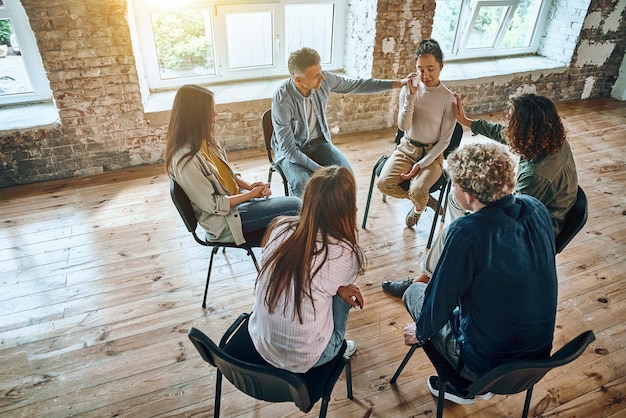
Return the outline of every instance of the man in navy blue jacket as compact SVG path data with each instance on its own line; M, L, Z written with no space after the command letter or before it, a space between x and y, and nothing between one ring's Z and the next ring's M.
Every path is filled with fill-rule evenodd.
M463 377L471 382L487 371L503 363L518 359L546 358L550 355L555 324L557 300L557 278L555 262L555 241L550 213L540 201L528 195L512 195L515 184L514 163L504 147L494 143L477 143L464 146L448 157L448 168L451 173L455 196L461 206L472 213L456 220L450 226L442 254L428 284L413 283L403 295L404 304L415 321L404 328L405 345L422 343L430 339L438 350ZM447 388L444 398L460 404L472 404L475 399L463 397L455 388ZM438 378L431 376L428 381L428 387L435 396L439 396ZM479 399L488 399L491 394L484 394Z

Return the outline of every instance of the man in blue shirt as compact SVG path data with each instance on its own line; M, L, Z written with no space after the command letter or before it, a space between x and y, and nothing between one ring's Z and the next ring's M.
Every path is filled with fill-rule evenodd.
M331 136L326 117L326 108L331 92L342 93L375 93L401 87L406 84L408 78L399 81L372 79L350 79L321 69L319 53L312 49L306 47L291 53L288 62L288 67L291 77L279 86L272 98L272 120L274 131L271 144L275 154L275 162L280 165L289 183L291 194L301 197L305 186L314 171L321 166L338 165L352 169L346 158L332 143Z
M555 240L550 213L538 199L525 195L512 195L515 185L514 163L503 146L493 143L475 143L464 146L448 157L448 166L454 185L455 198L463 208L471 213L454 221L450 226L441 256L428 284L414 283L404 292L403 301L415 322L406 325L404 332L405 345L422 343L430 339L438 350L463 377L471 382L487 371L503 363L518 359L547 358L551 352L557 305L557 278L555 260ZM462 404L472 404L475 399L464 397L456 388L447 388L443 398ZM439 396L438 378L431 376L428 381L428 387L435 396ZM489 393L479 399L489 399Z

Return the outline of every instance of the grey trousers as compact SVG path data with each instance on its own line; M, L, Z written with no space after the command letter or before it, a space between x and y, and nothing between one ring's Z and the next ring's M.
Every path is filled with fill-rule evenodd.
M461 376L471 381L476 380L479 376L460 361L460 348L454 334L452 325L449 320L438 333L431 337L431 341L438 351ZM407 310L416 323L423 307L424 299L424 294L428 284L418 282L411 285L405 292L403 296L403 302Z

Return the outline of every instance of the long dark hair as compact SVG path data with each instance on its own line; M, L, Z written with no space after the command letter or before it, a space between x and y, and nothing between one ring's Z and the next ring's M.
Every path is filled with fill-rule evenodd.
M197 85L184 85L177 91L171 112L167 135L165 162L166 171L170 167L173 157L181 148L186 147L191 148L178 162L186 160L185 165L200 149L203 141L213 146L217 146L214 133L215 111L215 101L213 93L209 90Z
M272 251L264 262L260 274L269 274L268 286L264 301L271 314L282 297L287 298L293 286L293 302L298 319L302 323L301 307L304 299L309 299L314 306L311 290L311 281L328 258L328 242L331 237L348 245L356 257L360 272L363 271L364 257L358 243L356 219L356 186L354 176L350 170L344 167L331 166L318 169L308 182L303 195L302 209L299 216L276 218L269 226L264 241L268 240L271 230L281 225L288 225L281 234L290 234L283 242ZM317 263L317 268L313 270L313 260L318 257L322 257L322 261Z

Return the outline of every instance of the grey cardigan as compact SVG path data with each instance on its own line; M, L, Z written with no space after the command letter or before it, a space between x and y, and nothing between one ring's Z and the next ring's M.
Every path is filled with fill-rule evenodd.
M208 162L199 151L186 165L186 160L180 161L184 154L188 152L189 148L183 148L176 153L169 168L169 176L181 186L191 201L198 222L206 232L208 240L222 242L234 242L239 245L245 243L239 212L236 207L230 207L229 193L219 181L217 174L217 168ZM215 153L228 165L226 153L222 149L212 148Z

